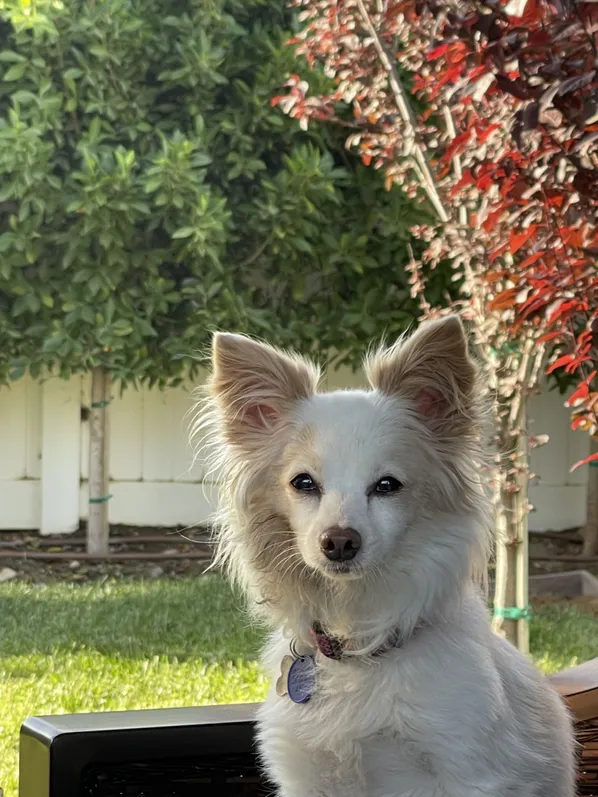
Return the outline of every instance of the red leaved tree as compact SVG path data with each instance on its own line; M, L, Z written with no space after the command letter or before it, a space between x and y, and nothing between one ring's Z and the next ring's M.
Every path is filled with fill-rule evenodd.
M421 261L412 263L412 284L426 314L444 312L425 304L426 274L440 261L450 261L462 288L459 309L470 323L488 374L494 402L498 450L495 489L497 517L496 626L524 650L527 646L527 537L529 446L543 441L528 437L525 401L544 371L563 370L578 385L569 399L574 427L598 433L598 391L595 366L598 330L598 228L595 221L598 202L598 52L598 7L589 0L374 0L294 0L304 29L290 42L312 67L321 68L335 83L330 94L310 96L308 81L292 75L285 95L272 100L305 126L312 120L350 127L347 144L365 163L385 172L387 188L398 183L410 196L422 198L424 223L414 231L428 245Z

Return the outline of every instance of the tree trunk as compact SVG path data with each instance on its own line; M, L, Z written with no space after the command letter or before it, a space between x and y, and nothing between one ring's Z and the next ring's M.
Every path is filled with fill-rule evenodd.
M506 416L502 422L508 426L500 437L503 442L511 441L511 445L503 448L501 467L513 469L512 477L498 479L499 486L496 492L496 562L494 608L494 629L525 654L529 653L528 588L528 478L529 474L528 459L529 453L525 394L522 394L515 417Z
M108 474L108 415L110 376L102 367L97 367L92 370L89 463L89 505L87 535L87 550L89 554L103 555L109 552L108 492L109 481Z
M583 548L582 555L585 557L590 557L598 555L598 461L589 463L588 476L587 513L586 524L583 530ZM591 453L598 453L598 440L593 440L592 444Z

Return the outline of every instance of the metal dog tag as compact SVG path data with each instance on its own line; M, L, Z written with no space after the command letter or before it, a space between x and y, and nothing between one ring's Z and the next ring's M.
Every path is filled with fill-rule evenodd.
M295 660L294 656L286 655L281 662L281 670L280 675L276 683L276 693L282 698L288 694L287 685L290 670Z
M313 655L304 655L294 660L288 672L287 681L287 692L289 697L294 703L301 704L307 703L311 698L315 689L316 675L315 659Z

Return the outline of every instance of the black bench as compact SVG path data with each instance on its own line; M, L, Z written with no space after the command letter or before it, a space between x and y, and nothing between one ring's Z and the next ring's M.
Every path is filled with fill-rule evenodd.
M266 790L257 768L253 740L253 707L248 705L101 713L29 718L22 727L20 739L19 797L192 797L255 797L266 794Z

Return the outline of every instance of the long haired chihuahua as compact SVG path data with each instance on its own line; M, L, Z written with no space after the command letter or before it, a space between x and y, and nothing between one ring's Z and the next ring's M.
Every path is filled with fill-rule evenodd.
M270 695L258 712L258 739L262 764L281 797L571 797L574 793L574 748L571 721L559 697L523 655L491 631L485 601L478 584L486 569L491 537L488 504L481 478L484 408L478 371L470 356L460 319L452 317L423 324L414 335L368 357L364 367L371 389L318 393L319 371L313 363L237 334L216 334L213 341L213 370L196 429L211 451L211 461L221 487L217 532L217 562L226 567L272 630L263 660L273 679Z

